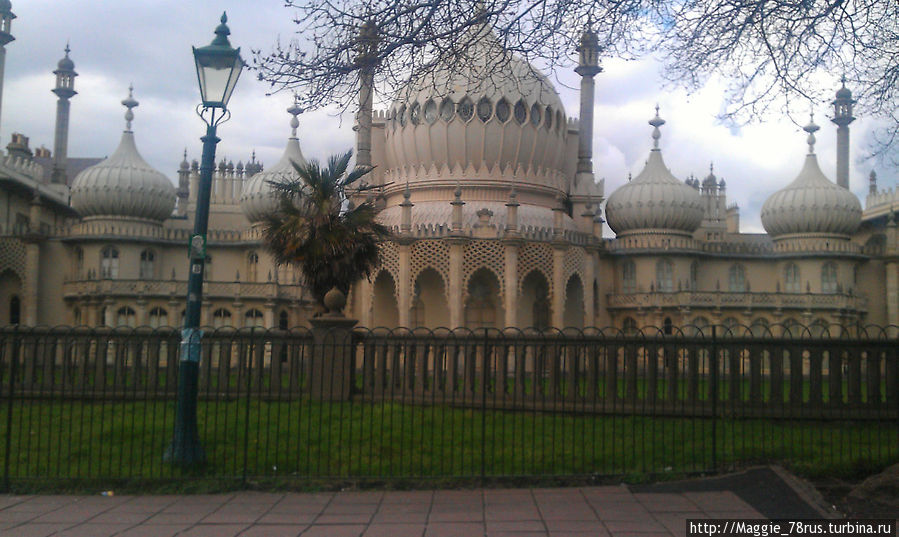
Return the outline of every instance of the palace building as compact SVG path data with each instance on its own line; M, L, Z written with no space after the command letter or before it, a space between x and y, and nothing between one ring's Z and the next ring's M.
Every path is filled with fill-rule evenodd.
M381 265L371 279L358 282L350 292L347 314L369 327L568 327L615 326L619 328L742 325L762 334L769 325L844 326L899 324L899 245L894 218L895 191L879 191L872 171L865 208L849 189L849 130L855 101L845 85L835 93L832 121L838 129L836 182L820 169L814 147L819 126L807 125L807 155L783 175L796 177L768 196L761 213L765 234L740 233L738 206L728 202L726 184L711 171L703 180L676 178L664 163L663 119L658 109L648 126L635 120L634 129L645 129L648 158L642 171L606 197L603 181L595 181L592 148L594 78L600 71L596 35L583 33L576 72L581 76L579 120L571 117L549 80L517 57L497 68L489 60L506 54L489 29L480 28L463 71L447 64L410 83L386 111L372 110L372 77L363 75L357 124L357 165L374 165L370 188L350 203L373 202L394 237L381 245ZM58 100L54 149L31 152L26 136L16 133L0 163L0 324L178 326L182 322L188 278L187 243L193 226L199 177L198 164L184 159L174 182L140 156L138 103L129 90L121 142L106 160L68 157L69 110L77 76L68 46L55 71ZM293 165L305 163L298 132L300 108L288 108L290 131L281 161L265 169L254 157L245 163L220 162L214 175L208 241L202 325L288 327L305 324L316 310L297 270L276 266L261 241L260 222L278 207L269 182L295 177ZM8 0L0 3L0 74L14 16ZM615 236L603 238L604 220Z

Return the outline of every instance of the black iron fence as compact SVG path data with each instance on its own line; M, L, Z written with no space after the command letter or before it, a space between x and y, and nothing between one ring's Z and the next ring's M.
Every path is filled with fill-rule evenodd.
M4 488L51 482L122 480L147 481L204 477L257 481L357 480L576 476L580 477L712 472L749 463L779 461L811 474L845 472L884 465L899 458L899 352L894 329L831 330L769 327L764 334L720 326L665 335L664 330L625 334L618 331L314 330L209 329L205 332L200 370L200 434L209 462L202 470L186 470L163 463L162 455L172 435L181 331L173 329L0 328L0 458Z

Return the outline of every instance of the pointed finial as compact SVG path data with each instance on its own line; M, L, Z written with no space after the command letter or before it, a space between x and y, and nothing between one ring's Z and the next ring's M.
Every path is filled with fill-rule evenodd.
M629 183L632 179L632 173L630 172L628 172L628 181Z
M710 168L709 166L710 171L710 175L714 175L714 167L713 162L714 161L710 162Z
M461 200L462 191L461 184L462 183L457 181L456 189L454 191L454 195L457 200Z
M67 41L65 49L64 49L66 57L68 57L69 54L71 49L70 48L69 40L67 38Z
M803 128L804 131L808 133L807 142L809 146L809 154L814 154L814 147L816 140L814 133L819 130L820 127L815 124L814 121L813 112L810 112L810 123Z
M133 97L133 83L129 87L129 94L127 98L121 101L121 104L127 108L125 116L126 122L126 131L131 131L131 123L134 118L133 108L137 107L140 104Z
M652 135L653 141L653 148L657 150L659 147L659 139L661 138L661 134L659 128L666 123L665 120L661 119L659 115L659 106L660 105L656 104L655 109L656 114L654 118L648 122L649 124L654 127Z
M298 105L299 99L298 95L294 92L294 104L286 110L287 112L293 116L290 121L291 131L291 138L297 138L297 129L299 124L297 116L305 111Z
M403 195L404 199L407 201L411 198L411 192L409 182L407 178L406 184Z

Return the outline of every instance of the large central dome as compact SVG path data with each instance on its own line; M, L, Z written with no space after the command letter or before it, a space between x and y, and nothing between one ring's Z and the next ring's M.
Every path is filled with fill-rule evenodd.
M507 52L487 25L473 29L460 41L469 43L464 54L435 66L431 71L409 83L389 110L386 123L387 173L392 181L415 182L499 177L514 174L516 181L542 185L564 191L565 140L568 128L566 116L560 98L550 82L525 61Z

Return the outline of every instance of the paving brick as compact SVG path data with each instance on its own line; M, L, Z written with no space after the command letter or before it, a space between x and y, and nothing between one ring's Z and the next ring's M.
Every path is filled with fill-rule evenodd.
M386 524L380 524L374 523L364 532L362 537L421 537L424 535L426 526L422 523L406 523L396 524L392 523Z
M434 523L428 524L425 533L425 537L471 537L483 535L485 530L483 523L463 522L446 522L444 523Z
M302 537L360 537L367 527L364 525L359 524L357 525L332 525L310 526L302 535Z

